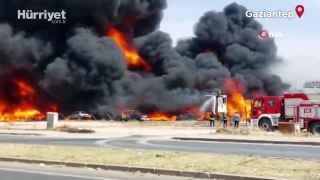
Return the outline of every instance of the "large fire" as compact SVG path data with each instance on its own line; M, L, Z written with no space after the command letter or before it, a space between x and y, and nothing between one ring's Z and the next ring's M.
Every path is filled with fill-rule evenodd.
M178 117L174 116L161 112L155 112L150 114L149 115L149 119L152 120L156 121L158 120L162 121L161 120L167 121L170 120L176 120L177 118Z
M151 112L148 116L150 120L164 120L173 121L177 120L179 115L188 115L196 116L196 118L197 120L199 115L199 118L201 114L199 110L199 107L197 107L193 106L195 107L190 107L179 110L175 112L167 113L162 112L158 111L156 111L152 113Z
M139 69L143 69L144 71L151 72L151 66L142 58L140 56L136 50L127 38L120 33L119 31L114 28L110 28L107 33L107 36L111 37L116 43L122 51L124 53L127 65L130 67L128 68Z
M227 111L229 115L232 115L236 113L236 112L240 113L241 117L242 120L246 120L245 119L250 117L251 107L251 100L246 100L242 95L244 91L242 85L237 81L232 79L228 79L224 84L224 87L228 89L227 100Z
M224 87L228 90L227 111L230 117L237 112L239 112L242 120L250 117L251 107L251 100L246 100L243 96L243 88L241 84L235 80L230 79L225 82ZM125 55L126 62L129 68L138 69L142 69L147 72L151 72L151 67L144 59L140 57L137 51L134 47L130 42L121 32L114 28L108 28L107 36L111 37L116 43ZM148 115L150 120L176 120L178 116L171 115L167 113L157 111L152 113ZM193 113L198 115L200 114L199 120L209 119L209 113L201 113L197 110L193 110L196 108L191 108ZM206 52L210 52L210 49L206 49ZM182 111L185 113L190 111Z
M53 104L47 104L47 102L40 102L37 97L38 93L34 87L23 79L18 78L6 79L7 75L6 77L1 77L3 78L0 83L0 121L23 121L40 120L45 119L47 111L56 111L57 107Z

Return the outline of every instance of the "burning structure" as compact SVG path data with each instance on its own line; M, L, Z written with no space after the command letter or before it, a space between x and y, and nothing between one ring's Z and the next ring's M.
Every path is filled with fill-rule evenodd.
M177 114L196 109L205 101L208 90L219 88L228 95L228 110L243 112L244 106L248 103L244 98L250 98L256 94L279 95L289 86L284 84L278 76L269 73L271 65L280 61L276 55L276 47L273 39L259 39L258 34L262 27L258 22L245 16L246 8L235 3L229 5L221 12L210 11L204 14L195 26L195 36L181 41L174 48L169 34L157 30L162 17L163 11L167 5L165 0L146 0L142 1L128 0L54 0L26 0L12 1L6 0L0 2L0 86L0 120L15 120L42 119L46 111L57 110L64 112L77 109L84 109L102 116L107 113L116 114L125 109L137 109L148 114L152 117L173 117ZM54 12L65 10L66 22L62 23L54 23L39 19L17 19L17 10L25 10Z

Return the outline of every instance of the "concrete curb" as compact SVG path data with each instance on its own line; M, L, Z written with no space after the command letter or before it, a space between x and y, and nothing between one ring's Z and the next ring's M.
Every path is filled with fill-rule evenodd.
M0 132L0 135L22 135L35 136L42 136L42 134L30 133L6 133Z
M298 141L278 141L260 140L256 140L238 139L224 139L218 138L220 139L208 138L194 138L176 137L171 138L175 140L192 141L204 141L221 142L226 142L243 143L253 143L270 144L278 144L295 145L301 145L316 146L320 146L320 142L316 142Z
M280 180L280 178L257 177L253 176L247 176L227 174L212 173L204 172L193 171L175 170L170 169L152 168L147 167L129 166L118 165L100 164L83 163L75 162L69 162L49 160L31 159L18 158L10 157L0 157L0 161L9 162L15 162L35 164L59 165L63 165L68 167L72 167L83 168L83 167L97 169L110 170L115 171L134 172L147 173L161 175L177 176L194 178L205 179L217 179L240 180L273 180L277 179Z

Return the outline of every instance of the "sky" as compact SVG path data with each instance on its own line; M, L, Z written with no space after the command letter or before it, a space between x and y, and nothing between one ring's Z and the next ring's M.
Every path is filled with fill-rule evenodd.
M303 85L306 81L320 81L320 47L319 43L320 39L320 0L270 0L266 1L248 0L167 0L168 6L164 13L164 17L160 26L160 30L169 33L175 44L179 38L181 39L193 36L193 27L200 17L207 11L222 11L224 7L234 2L244 6L249 10L260 11L266 10L269 11L283 10L290 11L294 11L296 6L300 4L304 6L304 14L300 19L296 16L290 20L282 18L263 18L255 19L262 24L264 29L275 32L281 32L284 36L276 39L276 43L278 50L278 56L283 60L275 67L270 68L271 72L280 76L284 82L291 84L291 90L302 89Z

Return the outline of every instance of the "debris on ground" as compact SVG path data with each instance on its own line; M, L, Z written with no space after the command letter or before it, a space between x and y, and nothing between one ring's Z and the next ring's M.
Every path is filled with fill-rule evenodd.
M64 132L71 133L95 133L95 131L88 129L80 129L72 127L66 126L65 125L63 126L57 127L52 130L55 131Z
M239 129L235 129L231 127L232 128L219 128L221 127L217 128L216 133L222 134L226 134L247 135L253 134L254 130L251 129L247 127L240 127Z
M165 155L160 154L156 154L156 158L165 158Z
M229 134L233 132L232 130L225 128L217 128L216 130L216 134L217 133Z

